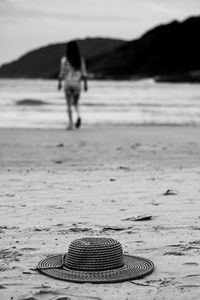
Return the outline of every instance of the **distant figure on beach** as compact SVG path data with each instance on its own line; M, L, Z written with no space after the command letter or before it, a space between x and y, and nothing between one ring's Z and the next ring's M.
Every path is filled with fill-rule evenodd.
M58 82L58 89L60 90L62 87L62 80L64 80L64 89L66 101L69 120L69 126L66 128L69 130L73 130L74 128L72 109L73 106L77 115L77 119L75 123L75 128L80 128L82 119L81 121L79 102L80 95L81 89L81 79L84 84L84 90L86 91L88 90L87 81L87 75L84 60L80 55L80 51L78 45L76 41L72 41L66 44L66 51L65 55L61 59L61 61Z

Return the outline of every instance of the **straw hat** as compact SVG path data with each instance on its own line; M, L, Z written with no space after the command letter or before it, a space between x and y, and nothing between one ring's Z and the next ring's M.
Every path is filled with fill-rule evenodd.
M122 247L120 243L112 238L94 237L87 237L75 240L69 245L68 253L52 256L44 259L39 262L37 269L42 273L50 277L61 280L82 283L88 282L93 283L112 283L141 278L153 272L154 266L152 262L145 258L127 255L123 255Z

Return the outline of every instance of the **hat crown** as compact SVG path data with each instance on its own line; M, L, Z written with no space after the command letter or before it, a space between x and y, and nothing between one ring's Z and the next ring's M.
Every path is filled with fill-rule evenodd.
M119 268L124 266L123 257L123 253L121 245L119 242L111 238L105 238L99 237L95 238L91 237L88 237L75 240L70 244L69 249L64 261L64 265L68 268L75 270L84 271L99 271L115 269Z

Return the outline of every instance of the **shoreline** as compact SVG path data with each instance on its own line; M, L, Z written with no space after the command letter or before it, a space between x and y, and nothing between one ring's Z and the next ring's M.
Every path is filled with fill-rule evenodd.
M100 124L102 123L97 123L95 124L84 124L80 127L82 128L72 130L71 132L84 132L86 130L90 130L109 129L113 129L113 130L122 128L126 128L130 129L131 127L134 131L134 128L186 128L200 128L200 124L198 123L193 123L187 124L189 123L182 124L178 124L172 123L174 124L164 123L159 124L155 123L145 123L141 124L131 123L114 123L110 124L108 123ZM0 127L0 131L10 131L17 130L21 131L25 130L36 131L61 131L70 132L66 128L64 123L63 126L59 127L54 127L50 128L46 127L16 127L10 126Z

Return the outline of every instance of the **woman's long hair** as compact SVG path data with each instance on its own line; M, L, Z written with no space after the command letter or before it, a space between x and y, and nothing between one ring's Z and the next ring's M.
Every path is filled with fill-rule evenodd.
M69 61L69 62L73 67L74 69L79 70L81 69L81 57L78 45L76 41L72 41L68 43L67 42L66 51L66 56Z

